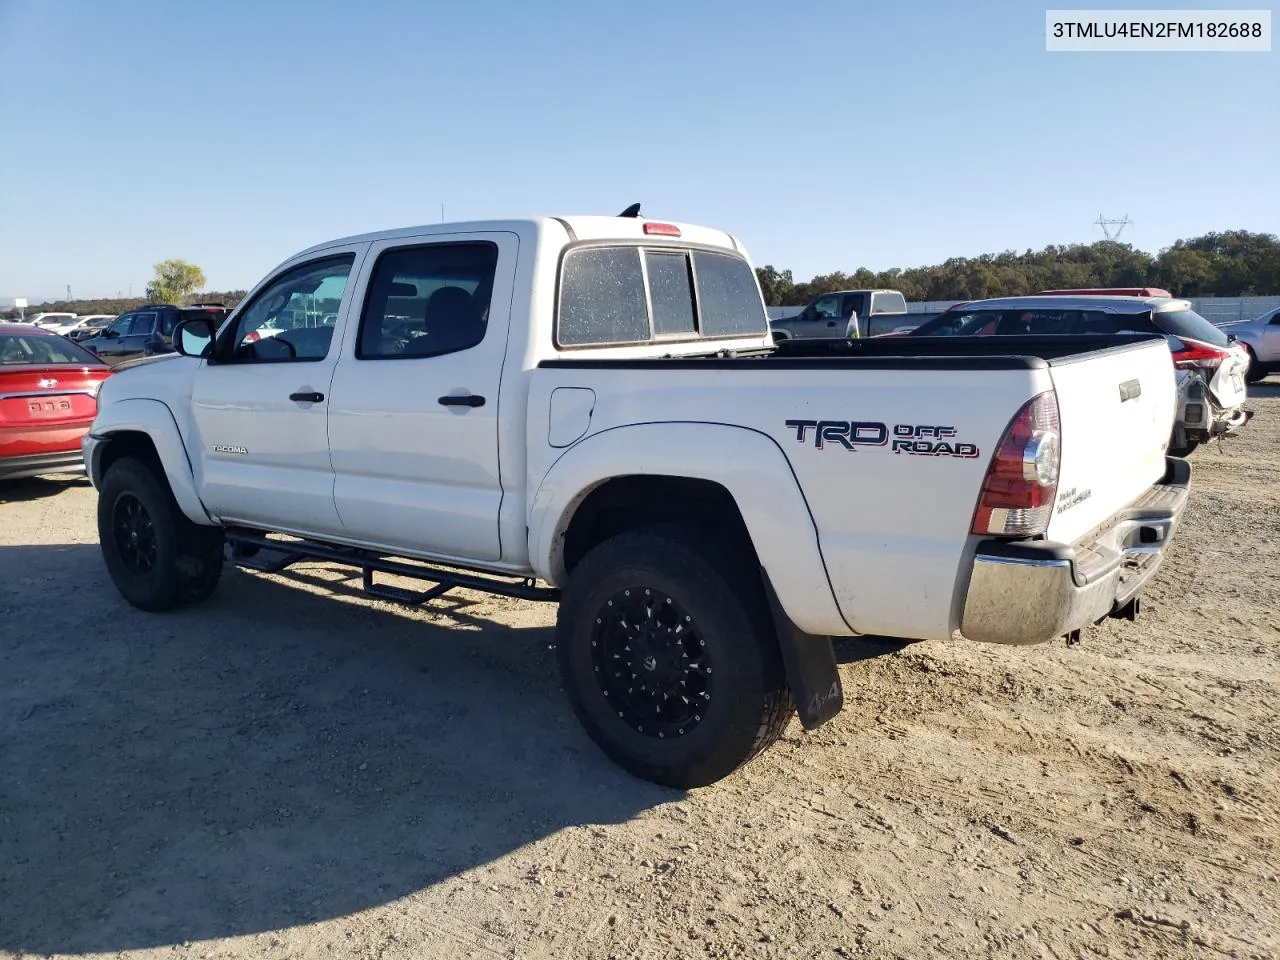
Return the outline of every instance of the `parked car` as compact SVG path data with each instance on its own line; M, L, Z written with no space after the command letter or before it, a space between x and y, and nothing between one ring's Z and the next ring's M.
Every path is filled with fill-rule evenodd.
M50 473L83 472L84 466L81 442L96 414L98 389L111 370L93 355L63 337L29 324L0 323L0 480Z
M906 301L902 293L896 290L849 290L824 294L812 300L799 314L770 322L775 341L791 338L870 337L899 325L907 313Z
M89 315L79 318L77 323L61 331L63 335L75 341L79 341L96 336L118 316L114 314L106 315Z
M1131 296L1147 298L1152 297L1173 298L1173 294L1169 291L1162 288L1148 287L1116 287L1112 288L1074 288L1037 291L1037 296L1077 296L1082 295L1105 296Z
M196 307L181 307L165 304L143 306L122 314L95 335L79 340L80 344L113 365L140 357L173 353L172 334L178 323L185 319L208 318L218 323L229 313L225 307L206 306Z
M1224 324L1221 329L1242 345L1248 353L1249 366L1246 376L1247 382L1256 383L1275 372L1280 372L1280 310L1274 310L1248 321Z
M1233 342L1227 334L1192 310L1189 301L1164 297L1100 296L1038 296L971 301L952 308L908 334L913 337L963 336L1157 333L1166 337L1172 354L1179 400L1178 412L1170 441L1171 453L1184 456L1209 439L1238 432L1253 415L1243 407L1247 397L1245 378L1249 360L1243 346Z
M66 312L42 312L24 318L21 322L37 327L55 327L74 322L77 318L77 314Z
M299 253L268 274L223 324L186 319L173 335L180 358L144 362L103 386L101 411L83 446L96 488L102 557L117 589L134 607L159 611L208 598L218 583L226 542L240 563L273 571L314 557L363 569L365 590L381 598L420 604L455 586L560 603L556 643L562 680L577 716L606 754L638 776L684 788L716 782L777 739L795 709L810 729L839 712L843 699L831 636L876 635L1032 644L1070 636L1110 616L1136 616L1138 592L1157 567L1187 499L1190 465L1165 454L1175 403L1170 350L1157 336L1032 338L1014 344L981 338L800 340L773 345L755 272L740 242L717 229L624 217L552 218L422 226L335 240ZM287 328L253 341L247 335L316 301L337 302L336 324ZM435 583L422 593L376 583L387 572Z

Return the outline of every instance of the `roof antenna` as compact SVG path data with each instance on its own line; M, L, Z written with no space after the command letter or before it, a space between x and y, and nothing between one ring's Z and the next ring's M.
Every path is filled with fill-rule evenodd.
M641 203L634 203L628 207L618 215L619 217L630 218L640 218Z

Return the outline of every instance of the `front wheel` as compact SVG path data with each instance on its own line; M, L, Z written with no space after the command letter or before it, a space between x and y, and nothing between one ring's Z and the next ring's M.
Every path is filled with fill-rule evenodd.
M119 591L130 604L147 611L161 611L204 600L215 590L222 569L222 529L194 524L181 512L162 474L158 476L149 464L134 457L122 457L110 466L103 480L98 503L98 531L106 568Z
M558 659L569 702L588 733L611 759L638 777L672 787L690 788L708 785L722 779L777 740L794 710L777 639L759 575L711 534L664 527L621 534L593 548L576 567L562 596L557 625Z

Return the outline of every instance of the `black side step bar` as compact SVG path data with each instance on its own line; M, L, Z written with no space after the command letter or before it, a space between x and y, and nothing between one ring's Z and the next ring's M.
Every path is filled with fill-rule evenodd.
M225 541L232 546L231 559L238 566L266 573L278 573L299 562L324 560L358 568L363 572L362 587L365 593L378 598L410 605L425 603L459 587L514 598L545 602L559 602L559 589L538 586L533 578L503 578L499 575L448 569L418 561L389 559L383 555L356 548L339 547L308 540L277 540L256 531L231 528L226 530ZM374 575L378 572L426 581L435 585L422 592L374 582ZM268 551L276 556L261 556L260 551Z

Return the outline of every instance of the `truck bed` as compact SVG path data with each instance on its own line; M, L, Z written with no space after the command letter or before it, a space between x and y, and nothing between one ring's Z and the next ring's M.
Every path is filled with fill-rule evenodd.
M542 361L539 366L546 369L593 367L620 369L648 369L659 367L722 369L748 363L767 363L770 368L805 369L936 369L940 370L1009 369L1032 369L1062 365L1105 353L1121 351L1164 337L1144 334L1123 335L1040 335L1036 336L881 338L860 339L834 338L787 339L779 342L772 350L673 357L614 359L584 356L580 359L567 357Z

